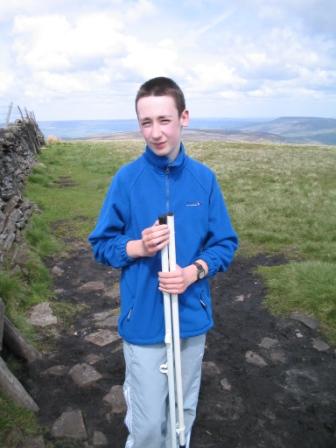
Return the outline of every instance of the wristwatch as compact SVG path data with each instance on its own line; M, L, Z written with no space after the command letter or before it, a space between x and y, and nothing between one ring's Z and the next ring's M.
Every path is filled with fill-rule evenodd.
M202 265L198 262L193 262L192 264L196 266L197 270L197 280L200 280L204 278L206 274L206 273Z

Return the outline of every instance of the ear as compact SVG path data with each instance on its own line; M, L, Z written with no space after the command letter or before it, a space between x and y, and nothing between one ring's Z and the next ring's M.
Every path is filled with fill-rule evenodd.
M180 119L180 123L182 127L187 127L189 124L189 112L188 110L184 110L181 115Z

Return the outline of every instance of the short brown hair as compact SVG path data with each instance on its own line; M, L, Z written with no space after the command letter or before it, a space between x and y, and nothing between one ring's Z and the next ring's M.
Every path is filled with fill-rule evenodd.
M142 84L137 93L135 101L135 107L137 112L137 104L140 98L151 96L171 96L174 100L180 117L182 113L186 108L185 100L184 95L181 89L172 79L165 77L157 77L149 80Z

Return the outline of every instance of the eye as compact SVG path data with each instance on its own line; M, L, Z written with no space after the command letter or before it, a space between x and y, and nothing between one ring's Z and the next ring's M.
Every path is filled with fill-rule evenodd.
M148 121L144 121L146 122L142 122L141 125L143 127L149 127L151 123Z
M163 124L167 124L171 121L168 119L161 119L161 123Z

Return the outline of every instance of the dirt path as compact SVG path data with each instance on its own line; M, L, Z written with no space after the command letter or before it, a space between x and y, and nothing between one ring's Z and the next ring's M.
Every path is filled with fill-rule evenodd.
M336 447L336 354L334 348L320 344L318 332L295 320L274 318L263 308L262 301L265 295L265 288L254 270L258 265L278 264L282 259L259 257L249 259L237 259L228 274L217 276L212 285L216 326L208 336L198 414L191 444L192 448L329 448ZM44 440L59 448L105 446L119 448L124 447L126 432L123 424L124 408L120 396L124 366L120 339L115 338L118 297L116 290L118 272L94 263L87 245L79 243L68 259L50 260L50 267L53 271L57 302L81 305L73 320L63 327L57 326L54 333L46 332L54 342L52 351L40 362L32 366L23 380L41 408L40 421L49 429ZM85 338L100 330L111 336L114 341L102 347ZM78 438L60 438L61 426L69 435L75 426ZM102 377L96 378L93 370Z

